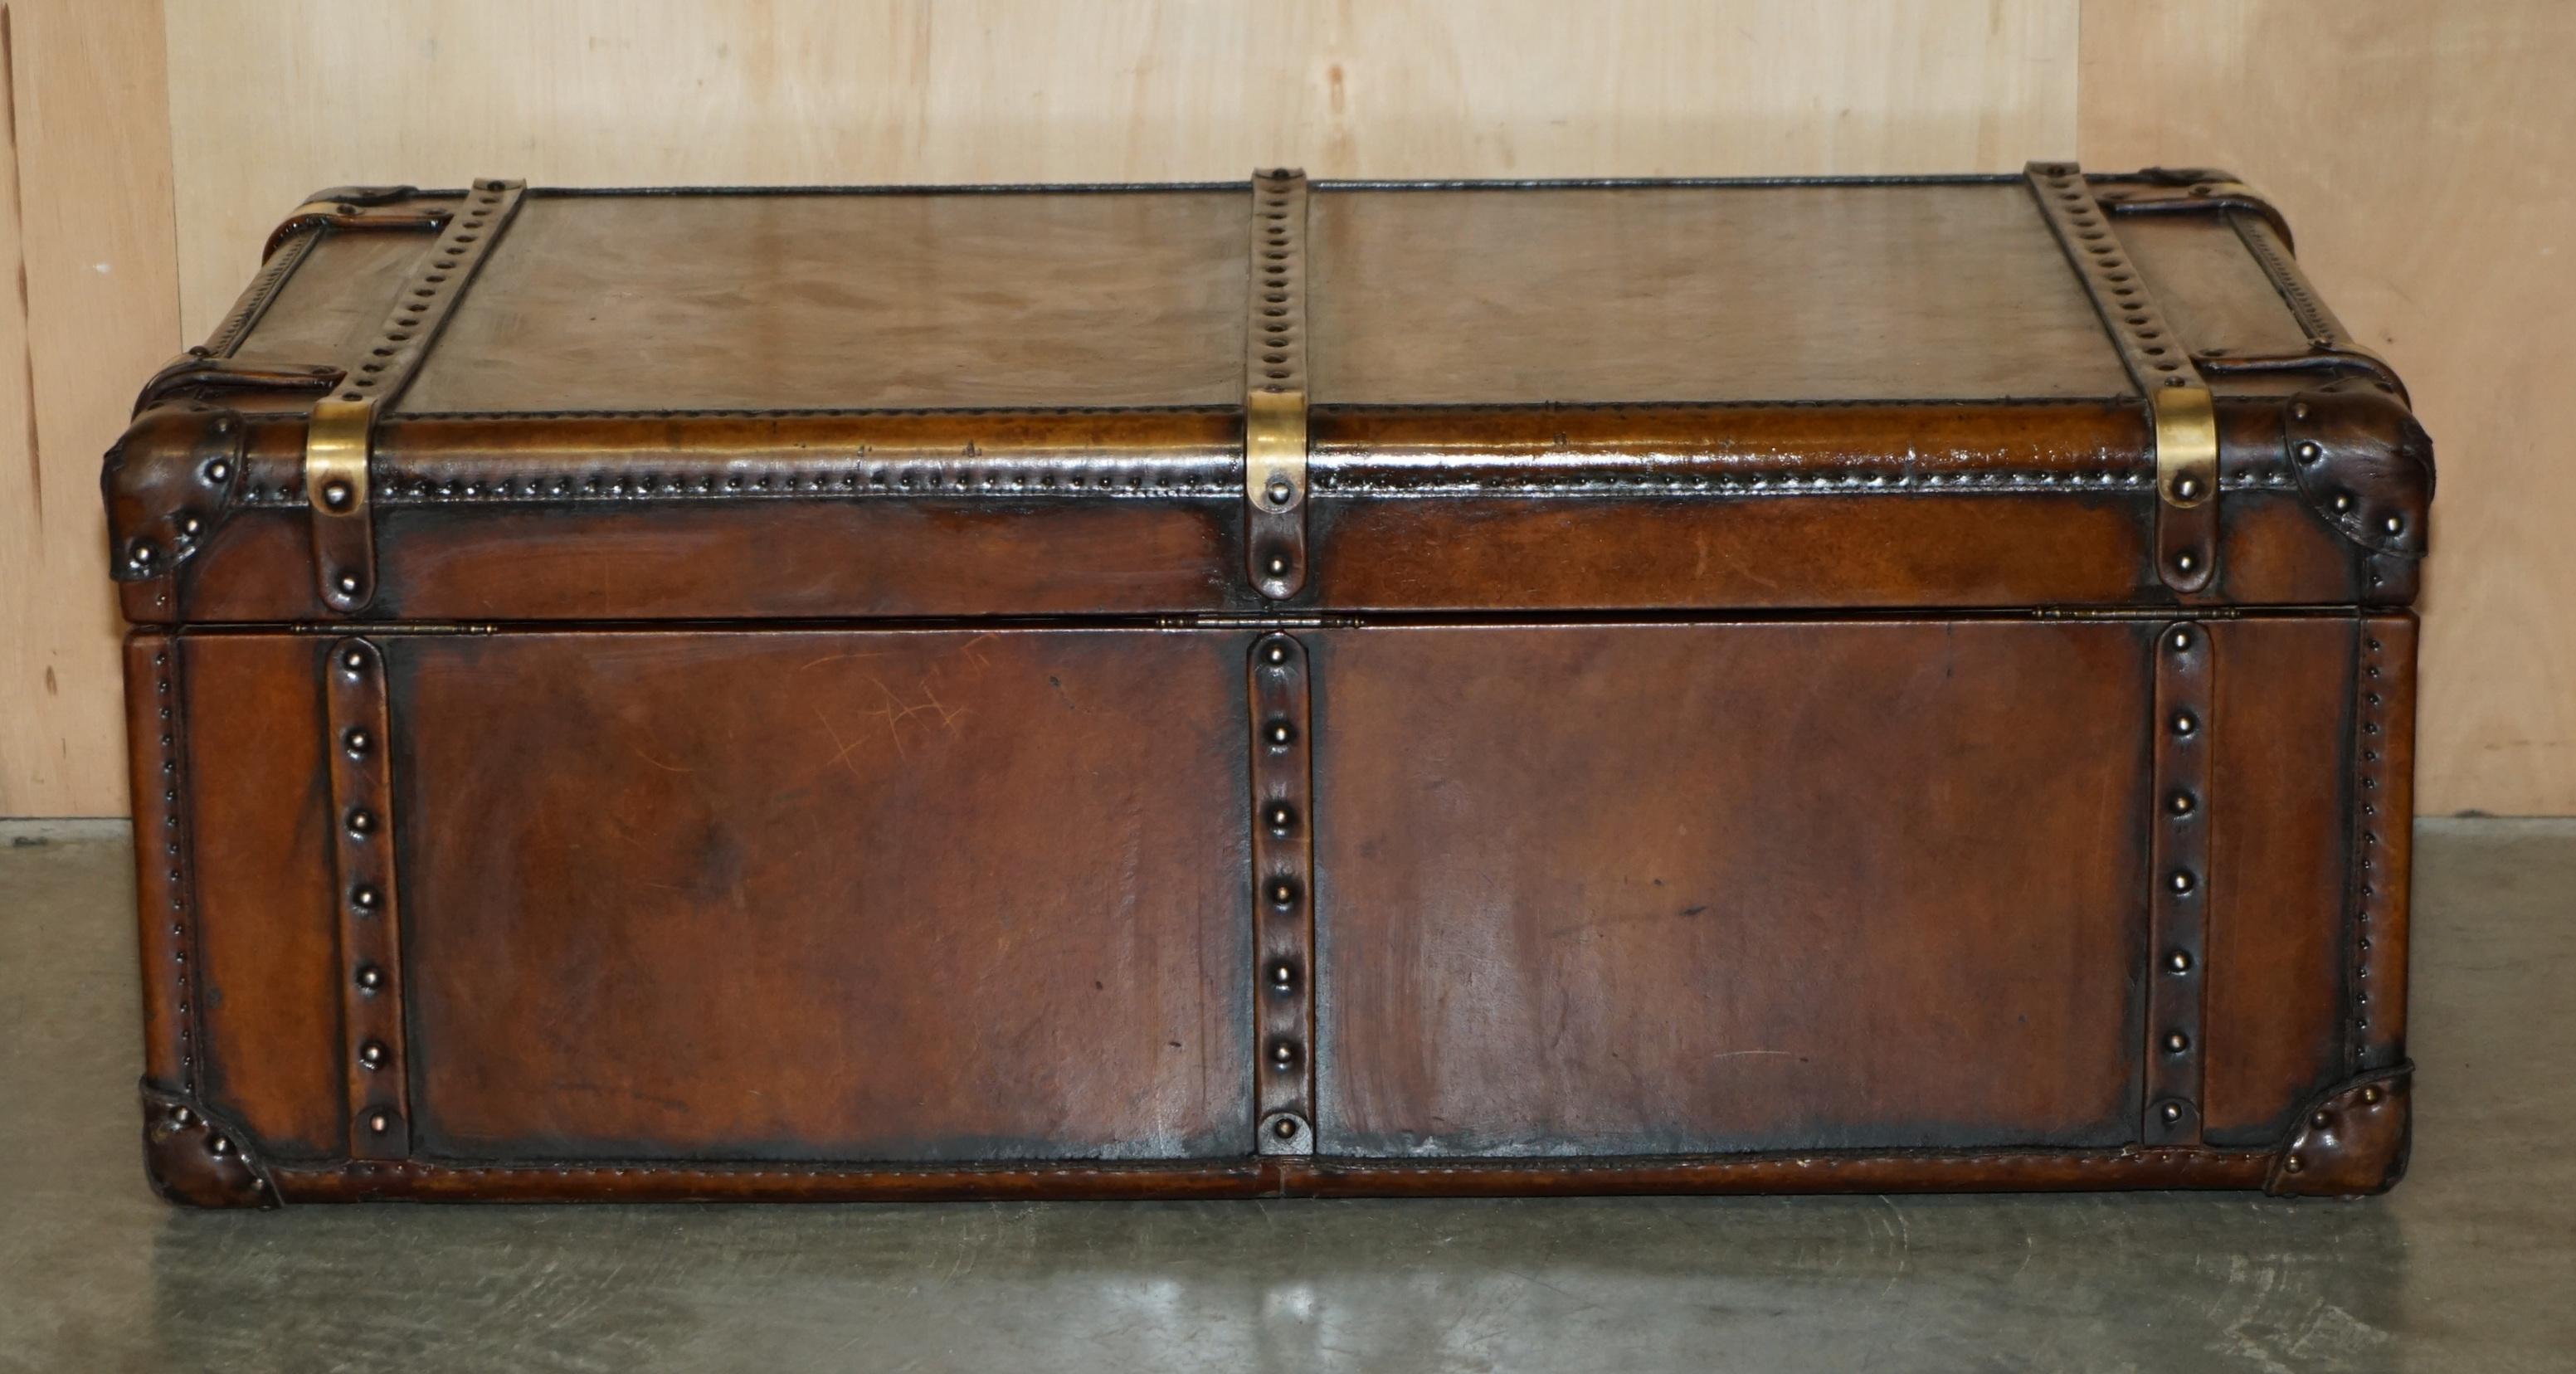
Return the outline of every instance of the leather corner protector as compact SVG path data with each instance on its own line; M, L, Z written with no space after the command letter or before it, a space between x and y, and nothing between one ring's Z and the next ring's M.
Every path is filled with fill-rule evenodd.
M204 546L225 518L242 477L248 430L240 416L230 410L194 403L162 405L139 415L103 458L102 491L107 509L111 573L118 582L141 582L163 577Z
M2352 1079L2315 1099L2303 1111L2294 1130L2274 1158L2265 1180L2265 1191L2272 1196L2363 1196L2386 1192L2404 1176L2411 1140L2411 1061Z
M2409 410L2390 393L2367 381L2345 380L2289 398L2282 409L2287 464L2309 506L2344 537L2371 554L2418 560L2427 552L2428 517L2435 484L2433 441Z
M175 1204L204 1208L271 1208L280 1205L273 1182L249 1136L234 1124L189 1099L146 1084L140 1090L146 1175L156 1194Z

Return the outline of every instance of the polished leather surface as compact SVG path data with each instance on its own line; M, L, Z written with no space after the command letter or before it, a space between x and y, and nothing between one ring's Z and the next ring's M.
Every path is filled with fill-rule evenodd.
M2241 196L2111 216L2218 391L2217 576L2186 596L2159 579L2152 435L2107 337L2019 182L1313 191L1304 586L1274 602L1248 580L1243 466L1250 189L531 196L493 240L407 393L392 366L392 284L435 275L436 193L293 227L216 344L163 374L106 472L127 611L146 1030L145 1157L168 1195L201 1206L369 1198L925 1198L2160 1187L2372 1192L2402 1163L2407 834L2416 592L2433 466L2398 385L2349 346ZM321 603L302 462L315 377L388 381L367 512L378 585L357 615ZM342 643L381 665L382 698L328 678ZM2156 982L2159 939L2197 943L2190 977ZM2179 676L2156 646L2175 625L2203 637Z
M1232 190L1083 195L993 193L530 196L403 404L411 412L1182 405L1240 401L1247 194Z
M1200 1157L1250 1153L1252 955L1243 880L1248 828L1239 636L1208 632L842 632L396 637L386 649L397 735L394 822L402 872L415 1125L422 1154L459 1160L789 1158L897 1161Z
M1319 403L1392 405L1515 402L1974 399L2132 395L2097 319L2019 183L1906 186L1815 186L1730 189L1621 187L1528 190L1319 190L1313 202L1313 374Z

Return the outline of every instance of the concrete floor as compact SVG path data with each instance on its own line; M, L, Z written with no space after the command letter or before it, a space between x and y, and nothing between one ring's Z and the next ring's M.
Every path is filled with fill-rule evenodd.
M138 1163L129 863L121 826L0 826L0 1214L0 1370L1011 1370L1596 1370L2576 1370L2576 878L2576 822L2439 821L2419 830L2414 1019L2419 1124L2412 1176L2389 1198L2347 1205L2207 1195L780 1207L309 1207L276 1214L184 1213L149 1196Z

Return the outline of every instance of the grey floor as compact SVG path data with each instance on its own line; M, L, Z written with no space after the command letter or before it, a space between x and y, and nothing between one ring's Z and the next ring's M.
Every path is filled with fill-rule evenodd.
M129 863L121 827L0 827L0 1370L1212 1370L2469 1370L2576 1370L2576 896L2576 822L2442 821L2419 830L2414 1021L2419 1124L2412 1176L2390 1198L2347 1204L2170 1194L2128 1196L749 1207L309 1207L276 1214L182 1213L152 1199L139 1176Z

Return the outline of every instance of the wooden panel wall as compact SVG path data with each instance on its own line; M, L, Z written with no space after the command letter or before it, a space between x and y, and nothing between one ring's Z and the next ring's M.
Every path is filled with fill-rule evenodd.
M0 88L6 116L0 153L0 319L0 816L121 815L126 795L117 617L105 572L105 532L98 480L100 454L122 429L135 387L180 347L168 129L159 0L9 0L0 6Z
M94 467L134 385L185 338L202 338L252 270L261 236L308 189L351 180L453 184L480 173L568 184L1145 179L1239 176L1253 164L1296 163L1319 175L1629 175L2000 170L2073 151L2102 166L2160 160L2233 164L2284 202L2317 274L2354 328L2387 342L2443 445L2423 756L2426 808L2576 813L2576 702L2549 689L2576 636L2547 610L2576 594L2576 570L2540 528L2570 494L2545 442L2576 405L2546 386L2569 360L2533 323L2566 289L2530 268L2563 242L2567 189L2513 171L2567 160L2569 7L2552 0L2437 6L2390 0L1880 0L1835 4L1811 0L1336 0L1316 4L1004 0L380 0L361 6L318 0L7 0L17 197L0 209L0 252L17 251L28 289L0 310L0 759L0 816L121 811L122 771Z
M2428 4L2418 0L2210 0L2153 4L2089 0L2083 18L2081 156L2090 164L2212 164L2232 168L2277 200L2298 232L2301 261L2350 329L2396 365L2437 445L2440 470L2423 615L2417 806L2425 813L2576 814L2576 460L2576 329L2576 7L2561 0Z

